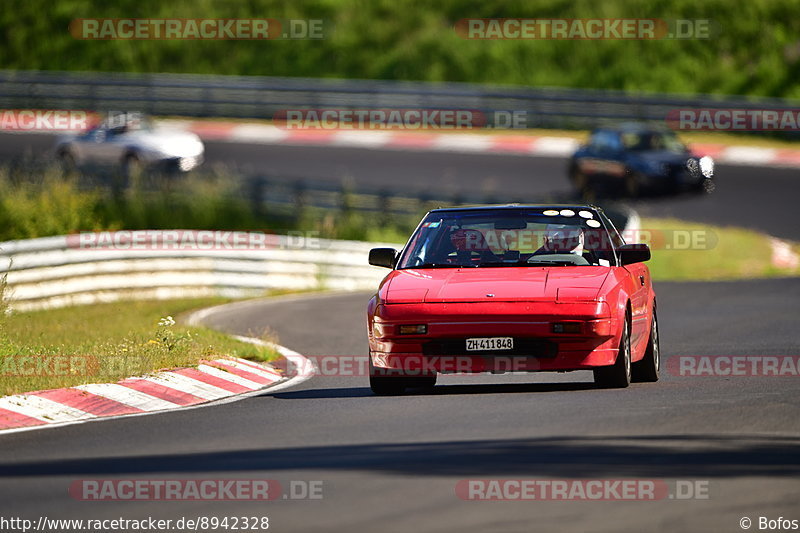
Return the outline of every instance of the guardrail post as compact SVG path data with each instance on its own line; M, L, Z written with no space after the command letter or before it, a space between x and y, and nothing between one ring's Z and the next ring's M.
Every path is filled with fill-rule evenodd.
M308 195L306 185L304 181L297 181L294 185L294 190L295 218L296 222L302 220L305 214L305 210L308 202Z
M249 192L249 198L251 202L251 211L253 215L260 218L266 215L265 198L264 193L267 187L267 179L262 176L254 176L249 179L248 185L246 188Z
M381 190L378 194L378 221L381 226L386 226L390 222L392 213L390 212L391 202L391 197L389 192L385 190Z

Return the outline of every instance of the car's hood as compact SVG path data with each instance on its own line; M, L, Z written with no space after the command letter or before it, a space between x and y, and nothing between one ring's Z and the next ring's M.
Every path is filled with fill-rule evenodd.
M388 303L497 301L545 300L596 299L602 285L610 272L610 267L513 267L446 269L411 269L394 271L383 288L382 299Z
M147 150L158 152L166 156L177 157L191 157L201 155L204 150L203 144L198 136L192 133L178 131L164 130L153 130L149 131L136 131L125 135L125 143Z

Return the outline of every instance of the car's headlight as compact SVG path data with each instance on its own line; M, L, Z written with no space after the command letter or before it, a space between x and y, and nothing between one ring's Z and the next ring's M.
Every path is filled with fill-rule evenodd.
M699 159L699 165L701 174L706 178L711 178L714 174L714 160L709 156L704 156Z

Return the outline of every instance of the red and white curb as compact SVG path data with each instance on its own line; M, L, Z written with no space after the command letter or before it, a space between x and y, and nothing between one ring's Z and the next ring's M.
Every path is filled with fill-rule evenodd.
M159 122L163 127L193 132L205 140L280 145L304 145L424 151L529 155L563 157L571 155L581 143L576 139L565 137L535 136L515 134L439 133L424 131L412 131L336 130L287 129L265 124L201 121L164 120ZM718 162L731 165L792 167L800 167L800 149L769 148L708 143L697 143L689 146L696 155L710 155Z
M141 377L128 378L116 383L89 384L66 388L40 391L0 398L0 434L127 416L138 416L171 410L192 408L235 401L262 393L268 389L272 392L299 384L314 375L314 366L303 356L284 347L253 338L235 336L238 340L273 348L287 360L290 367L298 371L291 376L285 376L273 367L238 358L224 358L201 362L197 367L175 369Z

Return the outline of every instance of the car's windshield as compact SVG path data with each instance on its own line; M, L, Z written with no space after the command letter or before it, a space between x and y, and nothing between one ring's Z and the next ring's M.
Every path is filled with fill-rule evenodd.
M597 213L593 209L546 208L542 209L516 209L435 211L428 215L410 240L398 265L399 269L424 268L495 267L520 266L586 266L591 265L610 266L613 262L613 252L609 236Z
M662 150L679 153L686 152L686 147L672 132L650 131L641 131L639 132L627 132L622 134L622 141L625 149L633 151L649 151L653 150L657 151Z

